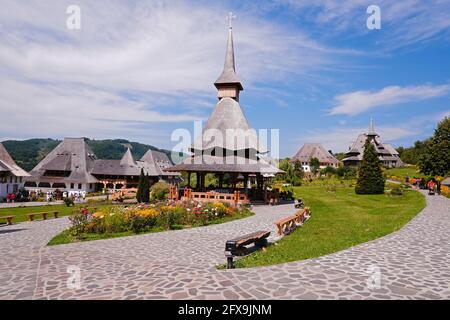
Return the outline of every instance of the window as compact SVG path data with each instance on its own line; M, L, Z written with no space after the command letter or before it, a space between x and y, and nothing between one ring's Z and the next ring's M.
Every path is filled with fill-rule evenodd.
M71 183L70 186L71 189L74 189L74 183Z
M89 184L89 189L92 189L92 184L93 183Z
M82 189L82 184L78 184L78 189Z

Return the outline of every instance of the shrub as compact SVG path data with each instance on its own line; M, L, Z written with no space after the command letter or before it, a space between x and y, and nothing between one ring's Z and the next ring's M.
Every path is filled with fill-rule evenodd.
M161 181L156 183L150 188L151 192L151 198L155 200L162 200L166 199L167 195L169 192L170 186L168 183Z
M352 179L356 177L356 169L353 167L345 166L341 166L336 169L336 173L338 177L346 179Z
M139 233L143 232L147 230L154 225L156 221L156 217L152 218L147 218L143 216L139 215L134 215L130 220L130 229L135 233Z
M330 176L336 174L337 170L333 167L329 166L326 166L326 167L320 170L320 174L323 175Z
M128 227L128 222L125 215L121 213L117 212L112 212L112 213L105 215L103 219L102 220L104 226L105 232L111 233L115 233L127 231Z
M70 222L71 222L72 227L71 225L70 231L73 236L77 237L85 231L85 228L89 221L89 216L88 214L80 213L76 213L69 217Z
M403 191L402 188L401 188L397 186L395 187L393 187L390 192L390 194L395 196L399 196L403 195Z
M182 223L183 216L185 215L185 210L183 207L169 206L164 206L162 207L161 208L161 212L157 217L157 224L167 230L174 229L175 225L178 225Z
M63 198L65 199L63 200L65 204L67 207L74 206L74 202L72 198L70 197L65 197L67 198Z

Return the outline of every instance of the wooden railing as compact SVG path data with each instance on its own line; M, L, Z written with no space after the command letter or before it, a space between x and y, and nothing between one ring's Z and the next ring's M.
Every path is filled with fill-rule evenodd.
M183 191L183 195L180 200L186 201L191 200L201 202L225 202L236 206L242 204L248 204L249 200L247 194L241 192L237 190L232 193L223 193L214 191L200 192L196 192L189 188L185 188ZM172 186L169 191L169 199L174 200L178 200L179 198L178 189L174 186Z

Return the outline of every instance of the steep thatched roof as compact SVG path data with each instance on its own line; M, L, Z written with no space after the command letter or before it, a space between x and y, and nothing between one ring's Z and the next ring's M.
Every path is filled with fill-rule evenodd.
M29 175L26 171L19 167L10 155L1 142L0 144L0 171L3 172L9 172L15 176L20 177L28 177Z

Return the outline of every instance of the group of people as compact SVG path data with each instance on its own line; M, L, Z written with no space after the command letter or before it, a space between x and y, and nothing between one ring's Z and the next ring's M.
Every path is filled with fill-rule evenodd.
M441 191L441 183L432 178L427 181L425 178L418 178L414 177L410 180L408 176L406 176L405 179L405 184L407 184L411 183L412 186L421 189L428 189L430 194L434 194L435 192L440 195Z
M20 194L16 195L15 193L11 193L6 196L7 203L12 203L19 201L36 201L41 198L45 198L46 201L49 202L56 200L63 200L66 198L71 198L76 203L85 202L87 193L84 191L79 192L77 191L65 191L63 192L57 189L57 190L44 192L40 190L38 190L27 193L26 197L20 197Z
M79 192L77 191L64 191L62 192L58 189L54 191L47 191L46 196L47 202L53 201L54 199L59 200L63 200L67 198L71 198L75 203L78 203L85 202L86 198L86 192L84 191Z
M11 193L7 195L6 198L7 203L14 203L14 201L16 197L17 196L13 193Z

